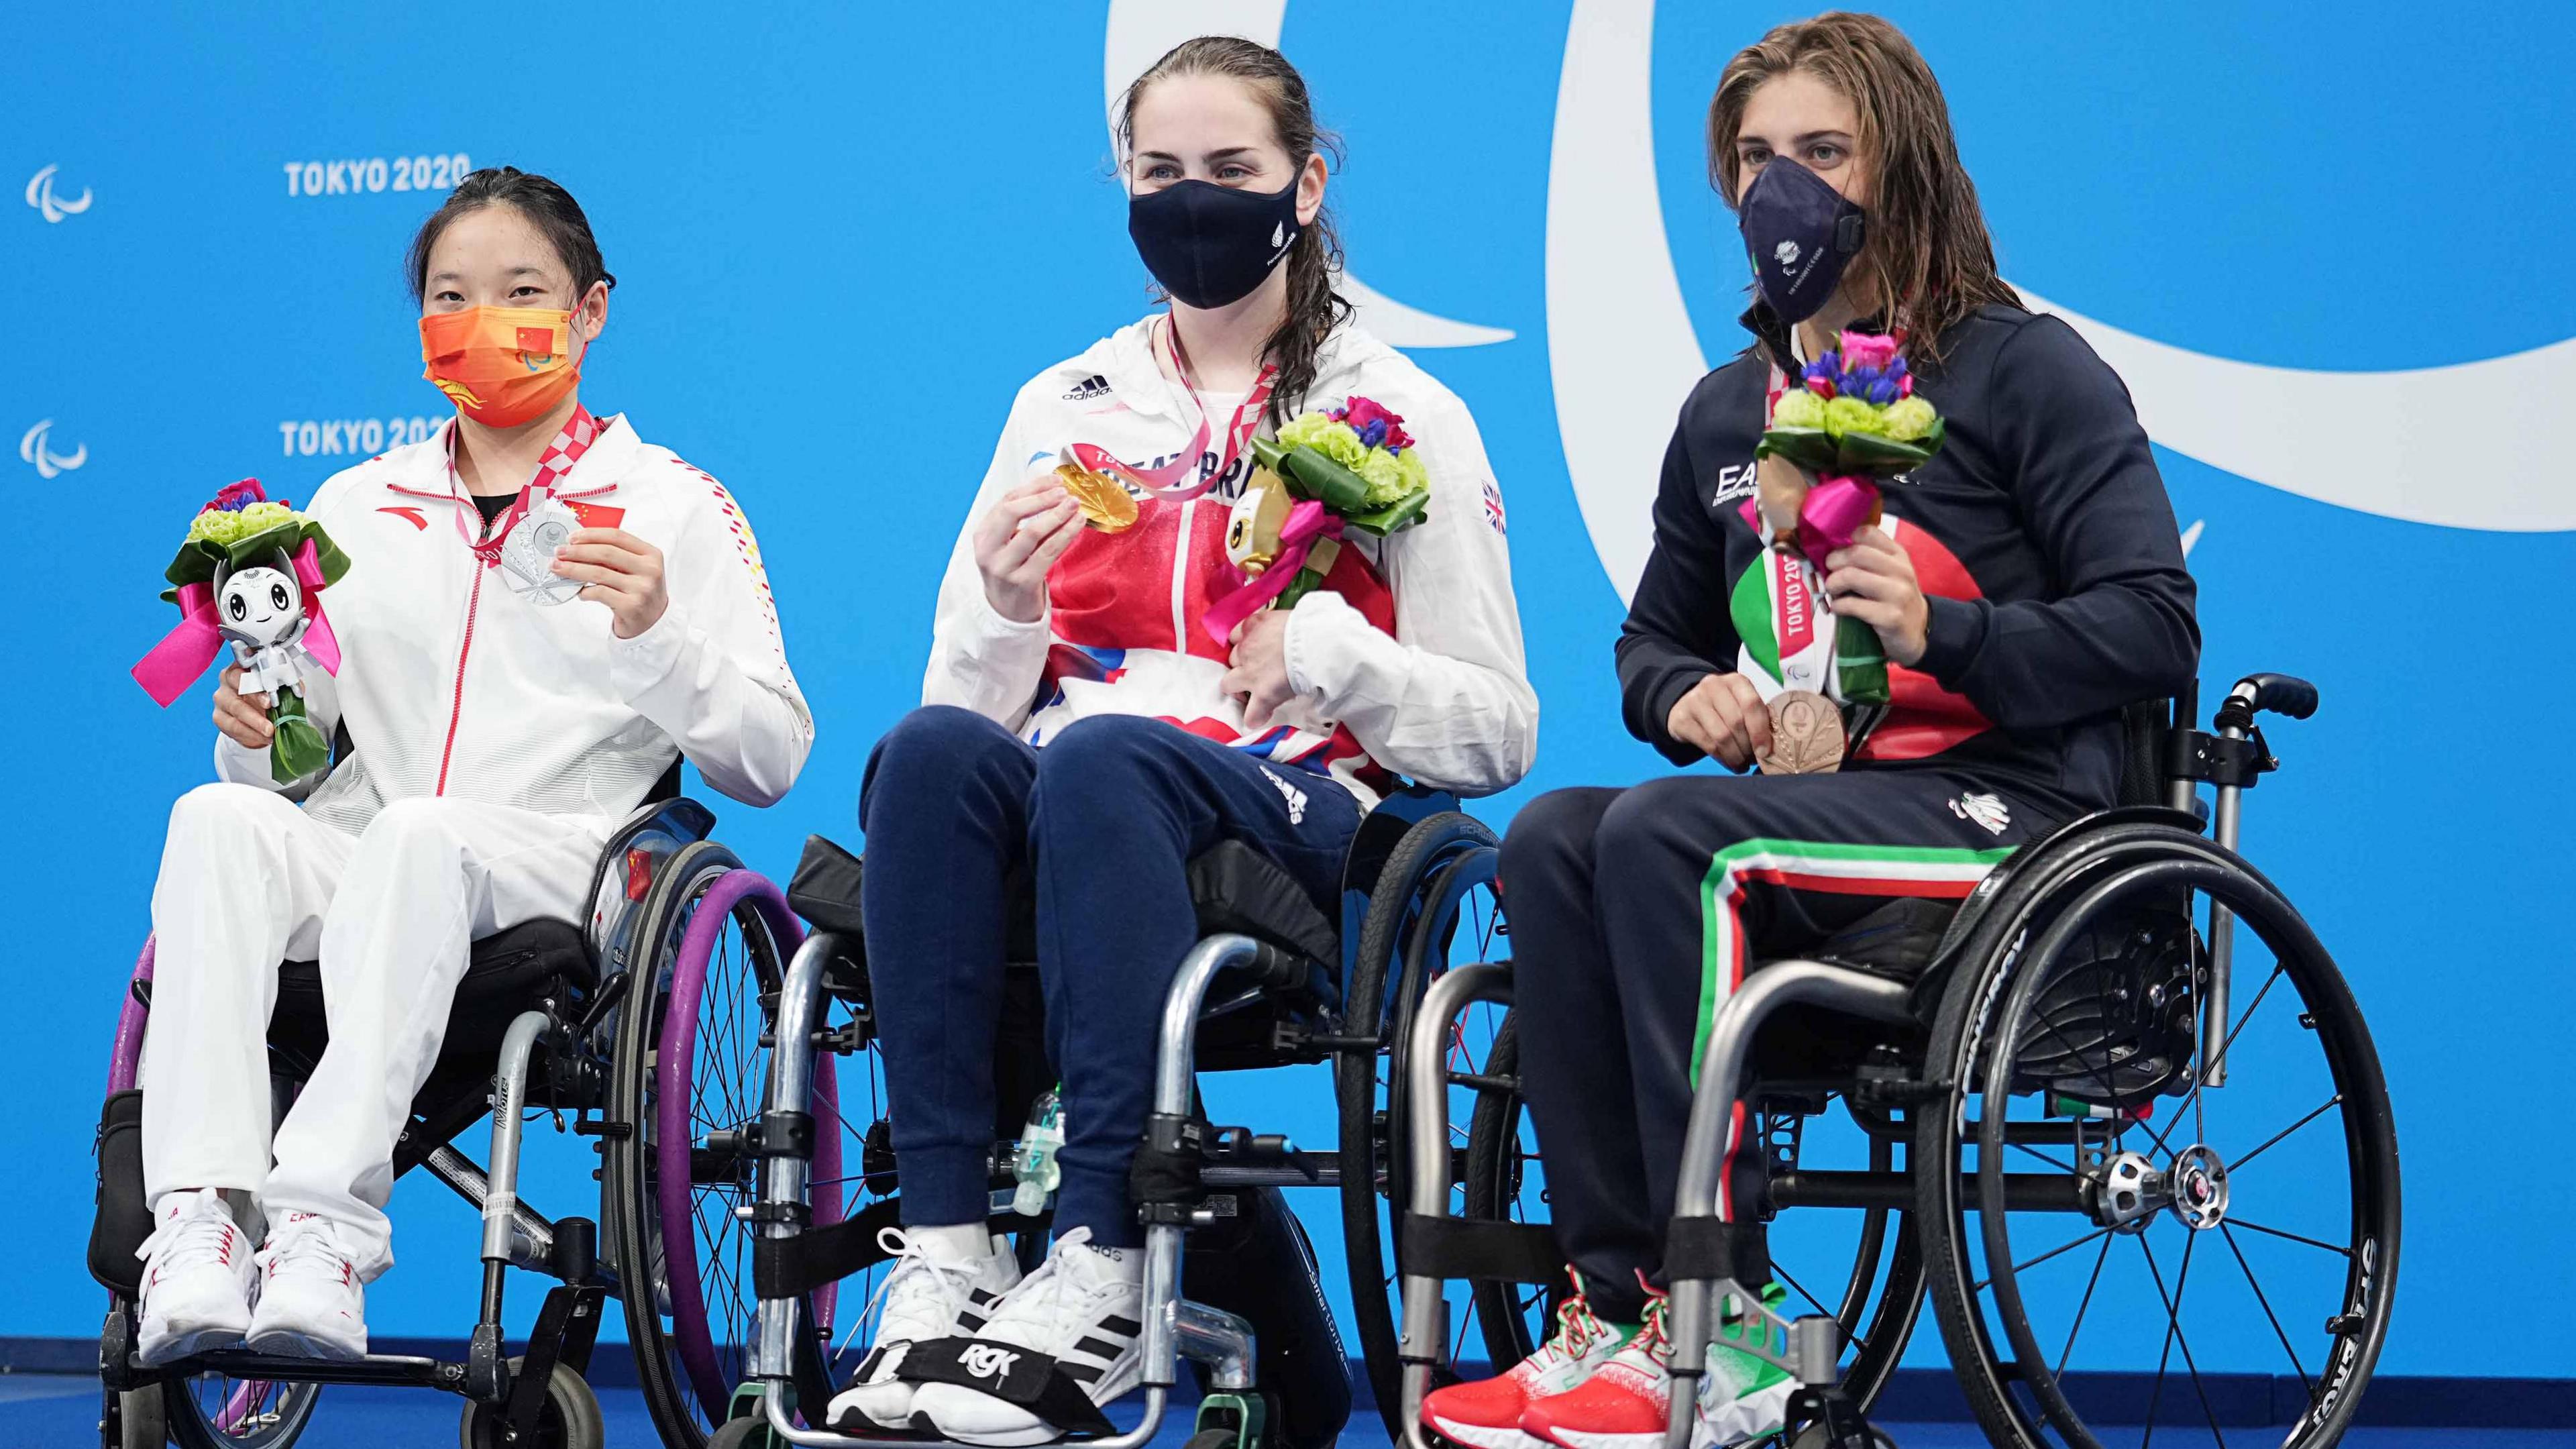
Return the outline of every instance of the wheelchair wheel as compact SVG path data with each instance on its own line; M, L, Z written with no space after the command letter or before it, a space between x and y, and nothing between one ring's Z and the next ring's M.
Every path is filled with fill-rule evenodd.
M2385 1338L2396 1277L2400 1208L2395 1134L2379 1062L2351 992L2307 924L2268 881L2231 853L2177 826L2129 823L2086 835L2015 871L1961 951L1934 1029L1929 1074L1950 1086L1918 1115L1914 1162L1956 1167L1914 1174L1936 1314L1965 1392L1993 1443L2030 1448L2149 1441L2159 1423L2224 1436L2200 1363L2225 1338L2233 1367L2259 1348L2305 1388L2306 1403L2284 1443L2294 1449L2334 1444L2349 1424ZM2198 923L2212 904L2235 913L2234 956L2224 1032L2200 1029L2213 972Z
M1517 1091L1518 1051L1513 1015L1505 1011L1484 1059L1483 1074L1493 1080L1493 1087L1474 1090L1467 1139L1461 1216L1474 1221L1545 1222L1546 1187L1543 1160ZM1499 1368L1517 1361L1553 1330L1550 1320L1567 1295L1568 1283L1529 1284L1478 1281L1468 1290L1488 1361Z
M723 1420L734 1388L743 1381L757 1305L751 1274L752 1225L737 1213L757 1200L757 1164L744 1135L763 1110L768 1075L768 1032L786 953L802 932L775 889L718 843L698 841L664 864L643 907L634 984L621 1004L613 1052L602 1206L643 1396L667 1446L699 1446ZM816 1065L813 1110L823 1121L837 1119L837 1079L828 1053ZM813 1167L817 1178L840 1180L840 1134L820 1133ZM808 1304L808 1339L828 1330L835 1292L827 1287ZM812 1195L814 1221L838 1222L845 1195L826 1189Z
M534 1434L528 1439L508 1438L502 1412L492 1404L467 1403L460 1425L461 1449L501 1449L508 1444L523 1449L601 1449L605 1442L604 1416L593 1391L581 1375L564 1363L555 1364L547 1381L545 1402L539 1410ZM513 1359L510 1366L515 1373L522 1367L522 1360Z
M1407 1044L1419 1002L1430 981L1454 965L1489 960L1502 954L1505 926L1496 887L1497 840L1490 830L1463 813L1445 812L1422 819L1401 839L1379 874L1358 939L1346 996L1345 1035L1370 1045L1345 1047L1336 1057L1341 1201L1354 1319L1376 1402L1392 1437L1403 1437L1396 1323L1401 1291L1393 1228L1407 1207L1402 1195L1410 1180L1405 1145ZM1504 1007L1478 1002L1463 1013L1450 1045L1453 1212L1463 1212L1467 1125L1480 1084L1490 1086L1489 1057L1503 1027ZM1479 1324L1475 1301L1461 1288L1452 1360L1476 1342L1490 1358L1509 1364L1531 1350L1533 1323L1516 1318ZM1505 1188L1492 1184L1487 1201L1505 1202Z
M159 1387L161 1415L169 1440L185 1449L281 1449L298 1439L316 1407L321 1387L317 1384L233 1379L214 1372L166 1381ZM130 1402L153 1389L126 1396Z

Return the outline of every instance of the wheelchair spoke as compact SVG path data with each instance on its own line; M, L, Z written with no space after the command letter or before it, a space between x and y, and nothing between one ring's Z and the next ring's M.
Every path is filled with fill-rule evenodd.
M2181 1348L2189 1375L2219 1449L2225 1449L2225 1441L2196 1365L2196 1360L2181 1329L2181 1305L2199 1233L2193 1233L2185 1239L2185 1247L2171 1296L2167 1296L2162 1276L2145 1236L2141 1234L2137 1239L2169 1318L2167 1353L2176 1345ZM2155 1394L2151 1396L2147 1434L2152 1435L2156 1404L2161 1393L2166 1367L2160 1362Z
M2276 1335L2299 1376L2312 1404L2315 1396L2314 1386L2290 1339L2234 1237L2232 1227L2222 1221L2220 1229Z
M2032 1258L2012 1264L2009 1271L2018 1276L2029 1268L2082 1246L2110 1234L2113 1228L2099 1228L2076 1239L2046 1251ZM1974 1291L1982 1291L1994 1281L1991 1276L1977 1281L1971 1286Z
M1772 1265L1774 1274L1824 1316L1837 1319L1838 1336L1844 1344L1857 1347L1865 1352L1869 1347L1867 1335L1841 1329L1837 1310L1826 1305L1793 1277L1775 1260Z
M2227 1220L2232 1225L2321 1249L2349 1259L2353 1255L2350 1249L2298 1234L2260 1224L2239 1216L2232 1216Z
M2297 1131L2327 1111L2340 1105L2345 1100L2339 1091L2317 1108L2227 1166L2227 1170L2231 1176L2238 1170L2265 1151Z
M2114 1239L2106 1235L2103 1242L2060 1355L2053 1371L2054 1375L2062 1377L2098 1282Z
M2076 1169L2067 1163L2018 1141L2008 1141L2006 1145L2071 1175L2075 1174Z
M2223 1039L2217 1053L2210 1060L2211 1065L2225 1063L2234 1043L2272 988L2283 977L2286 967L2277 962L2269 976ZM2183 1108L2191 1109L2197 1122L2201 1097L2209 1068L2205 1064L2186 1096L2163 1130L2151 1133L2154 1147L2158 1153L2169 1151L2166 1140L2183 1116Z

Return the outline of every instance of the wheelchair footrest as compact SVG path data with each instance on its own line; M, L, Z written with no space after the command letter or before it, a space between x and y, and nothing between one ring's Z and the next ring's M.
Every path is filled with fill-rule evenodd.
M1029 1349L968 1338L955 1337L912 1345L900 1366L900 1377L910 1382L951 1384L983 1392L1029 1411L1059 1429L1074 1433L1111 1434L1114 1428L1075 1379L1067 1374L1053 1357Z
M1401 1222L1398 1256L1406 1274L1437 1278L1546 1284L1562 1277L1566 1266L1548 1225L1468 1220L1407 1212Z

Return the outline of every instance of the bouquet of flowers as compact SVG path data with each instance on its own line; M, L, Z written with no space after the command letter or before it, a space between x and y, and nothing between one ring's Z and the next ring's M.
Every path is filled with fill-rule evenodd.
M1813 625L1832 611L1823 586L1824 559L1882 516L1881 485L1933 458L1945 440L1945 424L1928 400L1915 395L1915 381L1896 337L1845 331L1836 349L1823 353L1777 394L1755 456L1762 461L1755 498L1745 504L1744 514L1774 551L1766 569L1776 667L1745 669L1780 714L1780 696L1804 693L1842 705L1883 705L1890 696L1883 648L1873 629L1853 619L1837 619L1831 631Z
M1424 521L1430 496L1429 474L1401 417L1366 397L1352 396L1339 408L1306 412L1281 427L1276 440L1255 438L1250 445L1257 465L1233 509L1225 536L1229 560L1245 574L1245 583L1206 611L1202 628L1221 645L1246 618L1266 606L1289 608L1324 580L1338 558L1340 541L1349 531L1383 538Z
M183 618L130 672L165 707L191 686L227 645L242 670L241 693L269 695L271 777L284 784L327 770L330 746L308 717L298 686L312 666L336 674L340 658L337 641L322 610L321 592L344 575L348 561L320 525L298 513L284 500L268 500L258 480L246 479L224 488L196 517L165 575L171 586L160 597L178 606Z

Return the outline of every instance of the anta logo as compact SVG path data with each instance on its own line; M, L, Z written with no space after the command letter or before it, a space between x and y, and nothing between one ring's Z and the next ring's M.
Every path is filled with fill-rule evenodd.
M1717 474L1717 488L1711 499L1711 507L1722 507L1729 503L1752 495L1757 487L1758 465L1755 461L1722 467Z
M991 1345L978 1343L970 1345L963 1350L960 1360L961 1367L971 1376L997 1380L1007 1374L1019 1356L1016 1352Z
M1088 401L1109 395L1113 389L1104 376L1096 374L1083 380L1061 395L1064 400Z
M408 521L418 530L425 530L427 525L424 515L419 508L406 506L379 507L378 512L393 515Z
M1783 239L1775 249L1774 258L1782 268L1794 268L1800 259L1801 251L1795 239Z
M61 196L54 183L58 165L47 164L32 177L25 190L26 204L40 212L46 222L59 224L66 216L86 212L93 200L90 190L84 186L77 200Z
M78 469L87 461L85 444L79 445L68 455L54 453L49 446L49 431L54 421L49 418L40 421L23 435L19 450L20 457L34 467L40 478L53 479L63 472Z

